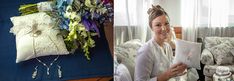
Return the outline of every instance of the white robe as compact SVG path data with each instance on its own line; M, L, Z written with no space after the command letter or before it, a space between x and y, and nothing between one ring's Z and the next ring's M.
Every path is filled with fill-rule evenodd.
M158 76L167 70L170 66L173 60L173 53L172 49L168 43L164 43L163 48L163 49L153 40L155 39L151 39L141 47L138 51L137 57L136 58L135 75L135 81L157 81L157 76ZM190 69L192 70L188 70L188 73L182 76L172 78L168 81L195 81L198 79L198 75L195 69ZM192 76L187 76L188 74Z

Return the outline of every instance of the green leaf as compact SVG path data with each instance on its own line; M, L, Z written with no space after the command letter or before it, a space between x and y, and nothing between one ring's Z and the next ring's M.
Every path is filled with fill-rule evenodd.
M22 15L26 15L39 12L37 8L37 4L29 4L25 5L20 5L20 8L18 9L21 14Z

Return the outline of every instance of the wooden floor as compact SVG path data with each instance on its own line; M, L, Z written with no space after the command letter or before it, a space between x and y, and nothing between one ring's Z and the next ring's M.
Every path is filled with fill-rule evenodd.
M73 80L67 80L70 81L108 81L112 79L114 77L98 77L96 78L89 78L85 79Z

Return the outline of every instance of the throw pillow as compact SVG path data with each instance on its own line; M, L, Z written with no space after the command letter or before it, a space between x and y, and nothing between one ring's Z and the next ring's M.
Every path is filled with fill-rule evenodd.
M53 18L50 17L50 16L43 12L39 12L41 13L37 13L23 16L11 17L11 20L13 24L13 26L10 31L12 34L13 32L16 37L16 44L17 54L16 63L20 63L19 62L28 60L36 57L52 55L60 55L69 54L69 53L66 48L65 44L62 37L59 33L60 33L59 29L56 25L55 27L55 22Z
M202 44L201 43L197 43L188 41L180 40L181 39L176 39L176 44L175 57L173 61L175 63L181 62L185 64L187 64L188 67L197 68L197 69L201 69L200 66L200 62L201 46Z

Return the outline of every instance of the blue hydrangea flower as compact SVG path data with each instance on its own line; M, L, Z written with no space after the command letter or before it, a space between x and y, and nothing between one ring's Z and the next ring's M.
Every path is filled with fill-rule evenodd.
M61 22L59 26L62 30L63 29L69 30L69 21L70 23L69 19L65 18L64 16L66 9L67 6L72 4L73 0L56 0L56 8L58 12L58 14L60 18Z

